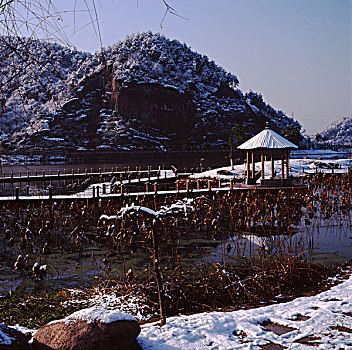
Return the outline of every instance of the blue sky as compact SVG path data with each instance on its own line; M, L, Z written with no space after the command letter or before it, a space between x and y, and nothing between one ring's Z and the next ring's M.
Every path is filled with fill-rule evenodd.
M352 114L352 0L169 0L169 4L173 6L186 20L169 14L160 28L165 9L162 0L102 0L96 2L103 44L104 46L121 40L128 34L150 30L154 32L159 32L172 39L176 39L186 43L193 49L206 55L227 70L238 76L241 90L246 91L250 89L262 93L265 100L273 106L298 120L310 134L325 128L332 121ZM79 49L93 52L99 50L100 45L91 25L71 35L71 41ZM90 21L87 15L76 15L76 27L82 26ZM67 34L73 33L72 15L66 15L65 20ZM72 8L72 0L60 0L60 8Z

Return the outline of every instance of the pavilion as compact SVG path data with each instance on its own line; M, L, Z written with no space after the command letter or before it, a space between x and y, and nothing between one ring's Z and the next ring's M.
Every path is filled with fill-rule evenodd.
M281 150L281 180L288 179L289 175L289 153L291 149L296 149L299 147L294 144L281 136L271 129L267 121L265 129L244 143L237 147L238 149L242 149L247 151L247 184L251 184L255 183L255 175L254 154L255 150L261 150L261 183L264 184L265 175L264 172L264 151L269 150L271 151L271 179L274 179L275 175L274 164L274 150ZM250 154L251 152L252 168L250 170ZM286 154L286 175L285 172L285 152Z

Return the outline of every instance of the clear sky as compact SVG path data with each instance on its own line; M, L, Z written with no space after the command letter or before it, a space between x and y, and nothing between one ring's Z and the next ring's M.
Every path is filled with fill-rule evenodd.
M172 39L176 39L187 44L194 50L206 55L227 70L237 75L240 81L239 88L245 92L251 89L262 94L266 102L298 120L310 134L325 128L332 121L352 114L352 0L171 0L167 1L187 20L171 15L166 16L161 29L160 25L165 9L162 0L101 0L96 2L103 45L108 45L123 39L128 34L150 30L154 32L159 32ZM79 49L93 52L100 49L100 44L90 25L72 35L71 41ZM90 18L86 15L76 15L76 27L87 24ZM72 8L73 0L59 0L60 8ZM67 33L73 33L69 23L72 15L67 15Z

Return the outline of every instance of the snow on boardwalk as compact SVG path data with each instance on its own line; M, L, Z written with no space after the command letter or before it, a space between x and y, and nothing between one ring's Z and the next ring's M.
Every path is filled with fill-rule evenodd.
M319 349L352 349L352 275L349 279L327 291L312 297L302 297L286 303L276 304L254 309L229 312L215 312L168 318L166 325L161 328L156 324L146 324L142 326L142 330L138 340L144 350L199 349L262 349L258 346L270 343L277 344L289 349L313 349L312 345L303 344L298 341L307 337L313 337L312 343L318 344ZM279 335L265 329L259 324L269 320L295 329L285 334ZM300 321L294 319L299 315L308 317L308 319Z
M326 159L322 160L318 159L290 159L289 164L290 168L289 175L295 177L307 174L313 174L317 172L330 173L347 173L352 166L352 159ZM214 178L218 179L245 178L246 174L246 164L235 165L233 170L230 166L210 170L200 173L191 175L192 178ZM271 173L271 161L264 161L264 169L266 178L269 178ZM276 160L274 164L277 177L281 178L281 160ZM257 172L261 169L261 163L259 162L254 164Z
M99 192L99 197L102 198L112 196L120 196L120 194L111 194L109 189L112 182L105 182L103 183L95 183L89 186L86 190L79 192L71 194L57 195L53 195L51 199L55 200L80 199L84 199L93 198L93 187L97 197L97 192ZM156 181L159 179L175 179L176 177L173 171L169 170L160 170L160 176L151 176L149 181ZM49 200L49 194L42 194L44 195L24 196L19 196L19 200ZM122 181L122 184L132 184L145 183L149 178L142 178L140 179L132 179L129 181L126 179ZM15 195L0 197L0 201L16 200ZM106 186L108 194L103 194L103 186ZM137 195L144 194L144 191L139 193L133 193L133 195ZM120 184L120 181L116 181L116 184Z

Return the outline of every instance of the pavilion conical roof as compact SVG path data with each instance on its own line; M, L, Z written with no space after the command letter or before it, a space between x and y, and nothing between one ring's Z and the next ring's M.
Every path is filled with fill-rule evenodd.
M297 148L299 147L281 136L267 126L264 130L236 148L249 150L250 149L288 149Z

